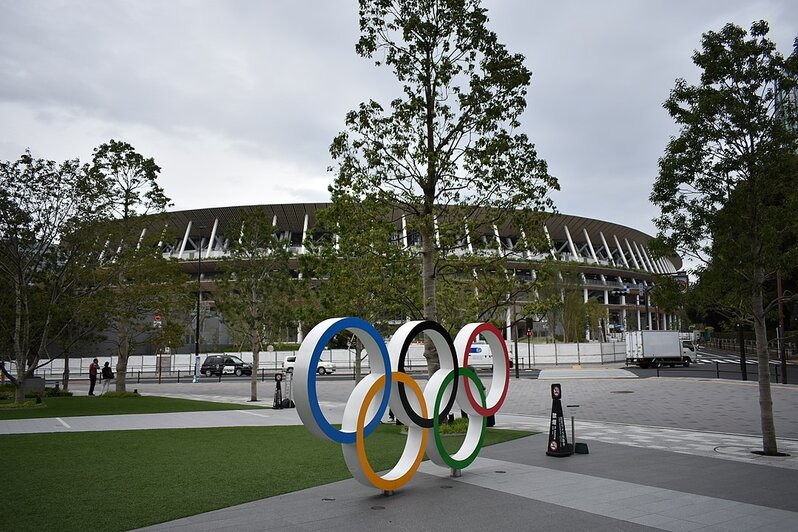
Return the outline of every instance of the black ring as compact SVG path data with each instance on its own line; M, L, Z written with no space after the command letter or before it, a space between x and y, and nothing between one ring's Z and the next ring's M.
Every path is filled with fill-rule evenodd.
M439 414L439 423L444 423L454 404L456 397L459 374L459 365L454 345L450 334L439 323L429 320L424 320L415 325L412 330L408 333L404 342L401 348L398 363L398 371L404 372L405 359L410 345L414 338L420 333L427 330L432 330L440 334L448 346L451 354L454 371L453 388L450 398L446 406ZM404 383L397 383L400 400L405 410L413 423L423 428L434 428L433 418L424 418L415 412L408 399Z

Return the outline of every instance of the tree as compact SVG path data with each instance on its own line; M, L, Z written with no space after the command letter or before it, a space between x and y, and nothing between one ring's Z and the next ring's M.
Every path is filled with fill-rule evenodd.
M109 221L97 230L106 243L102 256L103 284L106 288L103 306L114 331L117 344L116 389L121 392L126 391L126 375L128 359L137 342L148 341L151 332L151 315L187 304L185 285L186 278L180 272L178 262L165 259L157 243L164 237L159 233L153 234L153 229L160 231L163 225L157 214L162 213L171 202L157 181L160 170L153 158L146 158L127 143L113 139L95 149L89 173L98 185L104 201L99 212Z
M279 238L276 229L263 211L256 211L242 216L239 240L230 243L230 256L223 265L225 275L217 280L216 303L224 316L228 329L250 347L253 353L253 371L251 377L251 401L257 401L257 371L260 351L268 344L276 341L287 326L295 322L297 301L295 296L297 292L290 268L288 242Z
M737 286L737 292L746 292L745 313L754 324L757 348L759 396L764 454L773 455L777 450L768 367L766 315L777 301L764 302L765 285L778 269L794 266L798 258L798 220L794 214L798 205L796 179L798 140L784 124L798 124L794 107L777 105L780 94L794 87L798 74L798 48L786 62L768 38L769 26L764 20L751 24L750 33L730 23L719 32L709 31L702 36L702 49L694 53L693 62L702 69L701 82L694 86L679 78L664 106L680 128L679 134L671 139L659 164L660 169L650 200L661 208L661 215L655 220L662 245L703 262L698 275L713 270L713 275L723 275Z
M673 277L667 276L656 276L654 285L650 292L650 297L651 305L659 311L678 315L684 324L688 323L685 311L685 307L687 303L688 291L688 287L684 286L681 282Z
M572 264L563 263L558 265L559 277L558 286L562 294L562 302L561 311L563 330L563 342L580 342L584 336L587 319L585 312L584 291L581 285L582 277L577 267Z
M102 197L96 182L77 159L62 163L34 158L28 150L17 161L0 163L0 287L4 288L4 297L9 305L3 312L3 336L9 339L11 353L16 366L16 376L8 375L16 386L16 402L24 402L24 382L37 368L41 360L47 359L47 347L58 335L59 327L68 327L70 320L59 312L74 303L84 270L92 267L94 250L91 239L85 239L81 228L96 219Z
M355 48L361 57L377 57L376 65L387 64L400 84L403 95L391 101L389 111L373 100L346 115L347 130L336 136L330 151L338 166L332 194L377 202L404 214L409 233L418 235L420 243L423 318L437 320L437 282L441 257L452 251L441 248L445 235L459 234L458 245L462 250L470 239L494 234L496 227L512 216L520 228L530 223L533 214L553 206L546 193L557 185L526 135L517 131L520 116L526 106L527 88L531 75L521 54L510 54L487 27L488 17L478 0L361 0L359 9L361 36ZM437 358L429 341L425 351L431 372L437 367Z
M587 328L590 332L592 339L599 339L600 341L604 341L604 330L602 322L607 320L607 310L596 298L591 298L586 302L584 304L584 311Z
M331 206L319 212L313 235L305 244L312 252L302 257L304 277L313 281L308 299L312 304L303 311L302 322L307 325L314 324L329 316L358 316L374 324L384 334L393 332L383 324L410 316L415 317L422 315L418 286L418 265L415 255L399 245L390 210L379 204L363 205L369 201L355 202L351 197L334 197ZM355 362L355 379L359 381L361 373L362 343L354 336Z

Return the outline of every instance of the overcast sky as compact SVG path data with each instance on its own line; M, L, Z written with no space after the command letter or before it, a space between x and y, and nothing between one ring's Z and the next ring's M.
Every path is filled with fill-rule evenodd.
M77 157L89 162L93 148L110 139L125 140L162 167L161 182L177 210L230 205L327 201L332 174L328 173L330 141L343 128L345 113L370 98L385 103L397 89L389 70L355 54L354 45L358 37L357 0L226 0L222 1L104 0L0 0L0 160L15 160L28 146L36 157L58 160ZM647 201L666 141L677 131L662 106L677 76L697 81L698 72L690 60L702 33L733 22L748 28L753 20L766 19L771 23L771 37L786 56L798 31L798 2L794 0L630 1L572 1L488 0L490 26L512 53L522 53L533 74L523 126L563 188L553 196L559 212L621 223L654 234L652 219L658 211Z

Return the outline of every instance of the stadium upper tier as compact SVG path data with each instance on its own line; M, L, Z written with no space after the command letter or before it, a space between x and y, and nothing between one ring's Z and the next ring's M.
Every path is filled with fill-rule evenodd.
M551 214L544 219L544 230L550 241L550 248L535 254L526 251L514 253L513 248L521 236L515 233L510 224L494 228L494 235L469 235L468 246L498 250L500 246L511 262L522 263L539 260L548 254L559 260L581 263L583 271L613 278L602 280L607 284L615 284L615 277L632 277L626 271L635 272L637 278L649 279L656 274L673 274L681 268L682 260L678 257L654 258L648 248L652 237L638 230L614 223L571 215ZM285 204L221 207L169 212L166 220L176 240L162 243L165 256L188 261L197 261L197 253L201 251L201 260L211 262L226 255L230 240L239 238L241 217L244 212L258 210L265 211L282 234L282 238L288 239L292 253L299 254L307 252L304 245L315 224L317 212L330 204L324 203ZM405 246L413 245L412 236L404 235Z

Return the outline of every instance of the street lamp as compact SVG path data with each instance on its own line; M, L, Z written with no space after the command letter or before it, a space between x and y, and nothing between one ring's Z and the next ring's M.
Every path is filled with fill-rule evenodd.
M197 292L196 316L195 339L195 353L193 382L197 384L200 380L199 374L200 364L200 318L201 296L201 264L202 242L202 237L200 233L199 237L198 248ZM200 231L206 228L204 226L197 227Z

